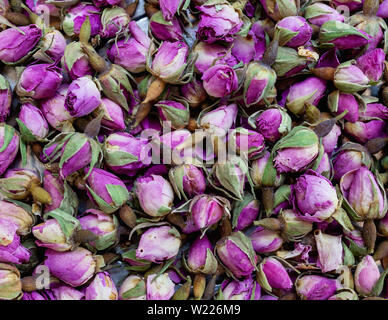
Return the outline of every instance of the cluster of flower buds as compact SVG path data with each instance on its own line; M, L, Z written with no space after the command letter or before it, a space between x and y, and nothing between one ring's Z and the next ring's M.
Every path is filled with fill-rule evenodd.
M0 300L343 300L388 299L388 195L388 0L191 0L128 1L120 0L11 0L0 0Z

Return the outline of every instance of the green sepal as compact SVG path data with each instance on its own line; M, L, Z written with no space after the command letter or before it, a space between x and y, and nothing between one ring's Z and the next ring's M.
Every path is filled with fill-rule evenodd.
M119 227L119 223L118 220L115 215L112 215L113 222L115 226L115 229L111 232L107 234L100 236L102 235L97 235L97 240L93 241L92 246L99 251L104 250L116 244L118 240L118 233L117 228Z
M172 21L166 21L163 16L161 11L157 11L157 12L153 14L150 20L150 22L155 22L159 24L169 26L173 26L173 25Z
M295 49L287 47L279 47L276 59L274 63L271 67L274 69L278 77L286 76L285 75L286 73L295 68L302 65L305 65L308 60L306 57L300 56L299 56L297 51Z
M284 46L293 38L299 34L300 33L296 31L292 31L288 29L277 26L276 26L275 31L276 32L279 38L279 46Z
M78 207L79 203L77 195L69 185L65 179L64 184L64 194L59 208L63 211L67 212L73 216L75 216L76 215L78 211Z
M3 152L8 146L12 140L16 131L14 128L4 123L3 125L4 127L4 133L3 144L0 149L0 152Z
M124 187L120 185L117 185L107 184L106 187L107 190L112 199L114 204L117 208L122 206L129 198L129 194L128 190Z
M19 118L17 118L15 119L19 127L20 132L20 136L23 141L29 144L34 142L38 140L37 139L33 134L25 125Z
M179 199L181 200L182 196L186 201L188 200L187 196L184 191L183 184L184 169L184 165L180 165L182 166L178 166L172 167L169 171L169 179L172 186Z
M146 286L144 281L142 280L140 281L139 281L135 287L127 291L122 294L122 298L127 299L136 298L142 296L146 294Z
M351 36L349 35L357 36L361 37L367 40L368 40L368 37L362 33L357 29L345 23L343 23L339 21L331 20L332 21L328 21L321 26L319 34L319 41L322 43L326 43L342 37Z
M350 266L348 267L355 265L355 258L352 252L344 242L342 242L344 254L343 257L343 264L346 266Z
M291 194L291 189L290 185L282 185L275 191L274 196L274 208L275 208L283 202L288 201Z
M359 247L353 240L348 237L347 236L347 240L349 241L349 249L354 256L357 257L362 257L367 255L368 253L368 249L365 247Z
M45 213L44 218L46 219L49 217L56 219L60 226L65 236L67 241L70 241L75 231L80 230L81 228L79 220L74 217L68 213L58 208L49 212Z
M272 150L272 154L281 149L287 148L291 148L308 147L312 146L315 144L319 144L319 140L317 136L314 131L309 128L302 126L296 126L283 138L277 142L274 146Z

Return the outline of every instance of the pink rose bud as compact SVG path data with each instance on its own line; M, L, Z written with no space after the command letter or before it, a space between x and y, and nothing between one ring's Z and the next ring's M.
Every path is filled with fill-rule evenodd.
M89 61L87 54L82 50L80 42L70 42L66 47L62 61L63 68L67 71L69 75L72 80L89 75L93 75L94 71Z
M109 7L104 9L101 16L102 29L100 30L100 34L102 38L111 38L115 36L119 32L126 28L130 21L130 18L125 9L118 6L116 7Z
M338 66L334 74L334 79L333 81L335 86L340 90L344 92L352 93L353 92L357 92L365 89L369 87L369 79L359 67L355 65L350 61L348 61Z
M357 142L364 144L368 141L375 138L383 138L388 137L387 130L387 126L386 121L372 118L372 120L358 121L354 123L346 122L344 129L345 133Z
M340 115L346 110L348 111L346 115L342 118L345 120L353 123L357 121L359 117L359 109L360 107L358 102L353 94L340 92L339 90L334 91L328 95L328 106L331 112L332 112L336 115Z
M274 258L270 257L264 259L259 268L264 275L268 284L272 288L285 290L289 290L294 286L286 270L282 264Z
M323 3L318 2L310 5L305 9L305 15L304 13L305 18L309 21L309 23L316 26L321 27L325 22L333 20L343 22L345 21L345 17L342 15L336 10L328 5Z
M150 150L148 147L148 140L143 138L137 138L125 132L117 132L106 137L103 149L104 153L104 159L106 164L112 172L119 174L124 174L128 176L133 176L137 174L139 170L146 167L151 163Z
M212 43L212 44L204 42L198 42L193 49L193 53L197 55L197 58L195 62L195 68L198 73L202 74L211 67L213 63L218 64L224 64L232 67L238 63L237 59L231 54L227 47L216 43Z
M361 70L369 79L370 81L374 82L378 82L381 78L383 74L384 68L385 53L382 49L378 48L369 51L363 55L357 58L357 65Z
M171 21L179 9L180 5L181 5L181 1L177 0L160 0L159 3L163 16L166 21Z
M108 272L104 271L105 272L100 272L95 275L91 283L86 287L85 292L85 300L118 300L118 292L115 285L110 276Z
M22 207L15 204L11 202L0 200L0 218L5 220L16 225L17 227L16 233L22 236L30 234L32 226L35 224L35 218L32 213L29 212Z
M102 28L100 13L100 9L88 3L82 2L70 8L63 19L62 24L62 28L65 33L70 37L75 35L79 35L82 25L87 17L89 17L91 28L91 36L94 36L98 34Z
M192 243L188 252L187 263L188 269L192 272L201 272L205 274L213 274L217 269L218 264L216 259L213 254L213 246L205 234L202 238L200 236L195 239L193 243Z
M140 276L134 275L129 275L123 282L119 290L119 300L146 300L146 285L144 281Z
M1 237L0 242L0 262L19 264L25 263L29 261L31 255L30 251L23 246L20 242L20 237L16 232L18 228L17 225L5 219L0 218L0 233Z
M175 285L173 281L169 277L168 273L164 273L158 276L156 274L152 274L147 277L146 289L147 295L146 293L147 300L170 300L175 292Z
M130 33L131 37L127 39L118 40L116 45L114 42L107 52L109 59L114 63L121 66L132 73L137 73L145 71L146 67L146 59L149 48L151 44L149 37L142 31L135 21L131 21L128 26Z
M53 275L62 281L73 287L77 287L86 283L94 275L96 268L96 263L91 252L81 247L77 247L74 251L59 252L49 249L46 250L45 255L46 258L44 263L49 269L52 275Z
M208 43L213 43L219 40L228 42L232 42L236 33L240 31L243 22L240 17L238 12L231 4L208 4L210 5L205 4L197 8L201 12L197 32L197 38Z
M250 226L257 217L259 213L260 209L260 202L256 199L248 192L244 197L242 201L235 202L233 210L232 228L233 227L235 231L240 231Z
M274 31L278 34L279 38L279 46L297 47L302 46L311 39L312 34L313 30L303 17L297 16L290 16L284 18L277 23Z
M192 81L188 83L181 86L180 88L182 96L188 103L191 108L194 108L199 106L202 102L206 100L207 96L207 95L204 89L201 81L194 78Z
M177 255L181 244L180 234L176 229L168 226L161 226L148 229L147 231L142 234L138 247L136 251L136 256L138 259L142 259L150 261L157 263L161 263L166 260L173 258Z
M250 234L250 240L251 238L253 248L256 252L261 254L264 253L274 252L281 248L283 244L283 240L280 234L280 232L268 230L261 227L257 227L254 232Z
M291 194L294 210L298 212L299 218L306 221L317 222L322 221L327 219L337 210L338 202L336 191L329 180L322 176L312 170L308 170L307 172L296 179L296 183L291 186Z
M83 300L85 294L77 290L70 286L69 286L61 284L59 285L51 288L51 289L55 296L57 300Z
M224 105L212 110L208 112L202 116L199 123L201 127L208 128L209 132L221 137L226 135L228 130L232 128L236 120L237 114L238 109L236 104L231 104L229 105Z
M10 264L0 263L0 280L1 284L0 289L0 300L15 300L20 299L23 293L22 290L22 283L20 277L21 277L20 273L16 267Z
M200 195L204 193L206 188L206 180L203 171L198 167L194 165L190 164L185 164L173 167L170 169L169 176L170 182L180 199L182 195L186 199L191 198L197 195Z
M367 295L371 294L373 289L377 282L380 276L380 272L376 263L372 256L366 255L357 266L356 270L354 274L354 279L355 287L358 293L362 295Z
M321 232L321 230L315 230L314 234L317 247L318 255L319 257L317 265L321 268L322 272L327 272L332 271L338 269L342 265L343 257L343 248L341 240L341 236L334 236L327 234Z
M43 37L41 42L43 47L33 56L39 59L46 62L50 62L50 59L54 61L59 61L63 57L66 47L66 39L60 31L54 29L54 30L47 32Z
M260 300L261 296L261 288L257 281L256 281L251 278L246 279L241 281L235 280L226 280L222 282L220 290L222 291L223 300Z
M247 276L251 274L255 269L257 261L257 257L253 249L250 239L245 236L242 232L234 232L229 236L221 239L217 242L215 250L221 262L234 277L239 278Z
M188 104L184 100L183 103L177 101L167 100L161 100L163 101L158 101L155 105L158 111L159 116L161 123L169 126L173 129L183 129L188 125L190 116L190 112Z
M17 63L24 58L30 56L33 50L39 41L42 35L42 31L36 24L30 24L32 25L18 27L18 29L14 28L9 28L1 32L0 33L0 60L5 63ZM18 31L21 30L22 32Z
M322 138L322 144L326 153L330 154L333 152L337 145L339 136L341 135L341 129L339 125L335 124L331 130L327 135Z
M25 68L22 73L17 84L15 91L19 97L30 97L34 99L43 99L52 97L60 86L63 78L62 74L62 70L54 65L50 64L34 64L36 65L31 65Z
M94 82L88 76L84 76L75 80L69 85L67 93L65 99L65 107L69 113L73 117L81 117L85 115L89 114L98 107L101 103L101 95L99 90Z
M208 95L213 97L220 98L227 96L237 90L238 86L238 79L236 73L233 68L229 67L228 65L216 64L204 72L202 77L203 83L204 88Z
M166 21L163 17L160 11L153 14L150 20L150 24L149 25L152 33L158 40L167 41L178 41L183 39L183 32L179 21L176 16L172 18L171 21Z
M46 99L40 101L41 110L47 121L54 129L61 131L69 125L71 124L73 118L70 114L65 107L65 99L68 89L68 85L61 85L53 97Z
M22 105L19 114L18 118L22 124L32 135L37 140L46 138L49 132L49 127L45 118L40 110L35 106L29 103L27 103Z
M341 286L338 281L339 280L334 279L330 279L322 276L312 275L307 275L298 279L295 283L296 292L302 300L326 300L333 295L334 295L337 290L341 288Z
M8 80L4 76L0 75L0 120L1 122L5 122L10 113L11 108L12 96L12 91Z
M285 17L297 15L297 11L296 2L293 0L287 0L283 3L276 0L260 0L260 2L266 14L271 18L276 21L278 21ZM287 10L282 10L283 6L287 6Z
M74 245L71 241L67 240L65 235L60 225L56 219L48 219L48 220L33 227L32 232L36 239L35 243L40 247L45 247L51 249L55 251L62 252L72 249Z
M95 110L96 113L103 112L104 116L101 120L101 126L109 130L116 130L123 131L126 127L124 117L123 109L117 104L113 101L106 98L102 98L101 101L100 107Z

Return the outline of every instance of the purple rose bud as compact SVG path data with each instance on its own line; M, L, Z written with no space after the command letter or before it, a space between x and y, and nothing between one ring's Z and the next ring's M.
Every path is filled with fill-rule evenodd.
M342 265L343 255L343 248L341 240L341 236L335 236L327 234L322 233L321 230L315 230L314 235L317 247L319 257L318 261L317 266L321 268L322 272L327 272L332 271L338 269Z
M334 85L340 90L344 92L357 92L366 88L369 87L369 80L367 76L363 72L360 68L350 63L349 61L338 66L334 74Z
M332 176L332 166L329 157L330 156L326 153L325 152L322 156L321 160L320 160L318 165L315 170L317 173L322 175L327 178L333 177Z
M206 180L203 171L199 168L191 164L182 164L184 165L174 167L170 169L169 175L169 179L173 187L179 198L182 196L186 199L191 198L197 195L204 194L206 187Z
M251 130L240 127L235 129L229 133L228 138L228 142L229 150L235 150L240 155L247 154L249 159L255 158L264 150L265 146L264 138L261 134Z
M191 201L187 218L186 226L182 231L186 233L190 233L195 231L204 230L209 227L220 221L224 214L229 214L230 207L230 203L226 198L204 194L193 197Z
M100 34L102 38L111 38L115 36L119 32L126 28L130 21L130 18L125 9L118 6L117 7L105 8L101 16L102 29L100 30Z
M67 12L62 22L62 28L65 33L70 37L75 35L79 35L82 25L87 17L89 17L91 28L91 36L94 36L98 34L102 28L101 20L100 15L100 9L88 3L82 2L70 8Z
M42 14L47 9L50 16L59 17L60 15L60 9L53 4L52 3L48 3L44 0L26 0L26 5L34 12L38 14Z
M338 200L335 188L334 188L329 180L317 173L309 169L307 172L296 179L296 183L291 186L291 195L294 209L299 215L300 219L313 222L319 222L327 219L336 211L338 204Z
M255 120L256 130L263 135L265 139L273 143L274 143L291 130L291 119L285 110L274 108L270 108L260 113L258 117Z
M41 290L38 292L39 291L27 292L23 292L23 296L21 300L60 300L58 299L57 299L51 290Z
M50 58L55 61L59 61L63 56L65 51L66 45L66 39L60 31L54 29L54 30L47 32L43 37L41 42L42 48L33 56L39 59L46 62L50 62Z
M179 9L179 7L181 4L182 3L178 0L160 0L159 3L163 16L166 21L171 21L173 18L175 14Z
M274 159L274 164L276 169L279 173L288 172L299 172L306 169L317 157L319 152L319 143L317 135L311 130L305 127L299 126L295 128L289 133L275 144L273 151L276 151L276 155ZM298 139L294 139L297 135Z
M68 89L68 85L61 85L53 97L46 99L41 101L41 110L45 117L47 121L53 128L57 130L62 131L64 126L69 126L73 118L69 113L65 107L65 99Z
M5 122L10 113L12 100L12 91L8 80L4 76L0 75L0 120L1 122Z
M16 233L18 226L5 219L0 218L0 232L1 236L0 245L0 262L19 264L25 263L29 261L31 255L30 251L23 246L20 242L20 236Z
M118 300L118 292L115 285L107 271L97 273L91 283L86 287L85 292L85 300Z
M15 90L19 97L30 97L34 99L43 99L52 97L60 86L63 78L62 74L62 70L54 65L48 64L38 64L34 65L31 65L24 69L20 77Z
M81 117L85 115L89 114L98 107L101 103L101 95L95 83L88 76L84 76L75 80L69 85L67 93L65 99L65 107L69 113L73 117Z
M341 6L346 6L350 9L349 10L353 12L353 11L361 9L364 1L354 0L333 0L333 4L338 8Z
M19 143L20 139L19 136L13 128L4 123L3 125L0 125L0 146L1 144L0 153L0 175L2 175L13 161L18 153L19 147ZM9 140L5 139L10 133L13 137Z
M343 175L340 181L340 189L344 198L350 207L349 210L354 218L358 220L373 219L379 219L383 218L387 210L387 199L384 190L379 186L379 182L371 171L369 171L367 167L362 166L359 168L348 172Z
M118 232L118 223L117 219L114 215L106 214L99 210L91 209L87 209L78 219L83 230L88 230L95 235L97 239L88 243L99 251L104 250L115 244L117 242Z
M385 105L378 103L369 103L366 105L366 109L360 113L360 116L363 117L373 117L378 118L382 120L387 120L388 118L388 107L385 106Z
M97 110L96 108L96 113L102 111L104 115L101 121L101 125L109 130L116 130L123 131L126 127L124 117L123 109L117 104L111 100L106 98L102 98L100 106Z
M170 278L168 273L164 273L160 275L152 274L147 277L146 291L148 293L146 294L147 300L170 300L175 292L175 284Z
M242 61L244 63L248 63L253 60L261 60L263 56L264 52L266 48L265 31L263 26L261 22L257 21L258 22L253 23L251 28L247 36L243 37L239 35L235 38L234 43L232 50L232 54L236 57L238 61Z
M361 145L354 143L346 143L335 153L332 161L334 170L334 180L339 181L344 174L355 169L357 169L364 165L369 168L371 164L371 159L369 154Z
M106 139L104 145L104 160L107 165L114 173L132 176L136 175L139 170L146 167L151 162L150 155L150 151L147 146L148 144L148 140L141 138L136 138L129 134L124 132L110 134Z
M73 287L77 287L86 283L94 275L96 268L96 263L91 252L81 247L77 247L74 251L58 252L50 249L46 249L44 265L48 267L52 275L69 285Z
M134 275L129 275L123 282L119 290L119 300L146 300L146 286L144 281L140 276Z
M334 91L328 95L328 106L331 112L332 112L336 115L340 115L346 110L348 111L346 115L342 118L345 120L353 123L357 121L359 117L359 104L354 95L349 93L345 93L338 91Z
M166 179L159 175L155 175L151 175L146 177L139 177L135 182L135 192L137 197L144 212L153 217L157 217L166 215L171 211L174 198L174 193L170 183Z
M195 62L195 70L202 74L211 67L212 67L213 63L218 64L224 64L232 67L238 63L237 59L230 52L227 47L216 43L211 44L204 42L200 42L196 44L193 50L193 54L197 54L197 58Z
M354 281L355 287L358 293L362 295L369 295L372 291L378 280L380 276L380 272L376 263L372 256L366 255L357 266L356 270L354 274Z
M342 288L337 279L331 279L324 277L316 275L307 275L298 279L295 283L296 292L298 293L299 297L303 300L326 300L334 294L337 290Z
M286 96L286 105L289 110L296 115L302 114L305 112L305 108L306 104L310 104L316 106L324 95L326 88L326 81L317 77L311 76L302 81L292 84Z
M151 43L149 38L140 28L135 21L131 21L128 26L131 36L129 39L124 39L117 41L117 44L113 43L109 50L107 52L109 59L114 63L121 66L127 70L133 73L137 73L145 71L146 65L146 59L149 47Z
M369 79L371 81L376 82L380 80L382 76L384 69L385 51L384 53L383 49L378 48L369 51L363 55L356 59L357 65L361 70Z
M259 267L264 274L266 279L268 283L271 288L287 290L291 289L294 286L286 270L282 264L275 258L269 257L270 258L265 258Z
M251 235L249 236L252 242L253 249L258 253L262 254L265 253L274 252L281 248L283 244L283 240L280 234L280 232L268 230L261 227L257 227Z
M355 28L345 23L339 21L331 20L326 22L321 26L319 34L319 41L322 43L330 43L334 44L336 48L340 50L358 48L368 44L370 37L366 33Z
M264 64L259 62L254 61L249 63L248 67L246 71L246 76L244 82L244 102L248 107L258 103L264 99L266 99L273 89L277 78L276 73L273 69L268 66Z
M186 100L191 108L195 108L199 106L202 102L206 100L207 96L207 95L204 89L201 81L194 78L191 82L185 84L180 87L182 97Z
M176 130L178 129L182 129L188 125L190 116L190 112L188 104L184 102L184 104L180 102L169 100L161 100L163 101L158 101L155 105L158 111L161 122L167 125L171 126L171 128Z
M383 18L388 18L388 2L387 0L383 0L380 4L380 5L377 12L376 16Z
M73 248L73 244L68 241L65 236L60 225L56 219L48 219L48 220L33 227L32 232L34 236L37 240L35 242L39 247L43 247L51 249L60 252L67 251Z
M252 161L252 171L251 175L254 186L258 188L265 186L269 186L274 187L280 186L284 181L284 175L279 174L278 171L274 170L272 163L269 159L270 159L270 152L266 151L263 156L256 160ZM265 176L265 180L263 179Z
M14 28L9 28L1 32L0 33L0 60L6 63L16 63L29 55L35 47L40 39L42 35L42 31L36 24L30 24L32 25L18 27L18 29ZM21 30L22 32L18 31Z
M156 263L161 263L166 260L170 259L174 257L178 254L179 249L181 245L181 241L179 232L175 228L168 226L162 226L150 228L142 234L136 252L136 258L141 259L147 260Z
M0 219L5 219L9 224L14 223L17 227L17 231L16 229L17 234L22 236L30 234L31 228L34 224L35 220L33 216L23 208L11 202L0 200Z
M276 21L278 21L285 17L289 16L293 16L297 15L297 11L296 2L293 0L287 0L283 2L276 0L260 0L260 2L266 14L271 18Z
M1 284L0 291L0 300L15 300L20 299L23 294L22 289L22 283L20 277L20 273L16 267L10 264L0 263L0 280Z
M252 244L249 238L248 238L241 232L233 232L230 236L222 238L217 242L216 247L216 252L220 260L227 269L234 277L239 278L249 276L255 269L256 264L258 259L252 247Z
M94 71L89 61L87 54L82 50L80 42L70 42L66 47L62 61L62 64L69 74L69 75L72 80L89 75L93 75Z
M341 129L339 125L335 124L331 130L327 135L322 138L322 144L326 153L331 154L336 147L338 142L338 138L340 137L341 133Z
M260 210L260 204L258 200L254 198L251 194L247 193L242 201L235 202L233 210L233 215L232 226L234 231L240 231L251 225L258 215Z
M220 98L224 97L232 93L237 90L238 84L238 79L236 73L233 68L229 67L228 65L216 64L204 72L202 77L203 83L204 88L208 95L213 97Z
M87 191L89 198L95 202L103 212L107 213L111 213L119 209L129 198L129 194L127 189L124 183L116 176L104 170L96 168L93 168L90 173L87 179ZM89 168L85 168L85 175L89 170Z
M65 192L63 183L59 177L60 176L54 176L50 171L46 170L44 172L43 184L43 188L50 194L52 200L52 204L46 204L44 209L45 213L56 209L60 207L62 202L64 198L64 192Z
M333 20L337 21L344 22L345 18L345 17L338 12L338 11L327 5L323 3L318 2L308 6L305 10L305 15L304 13L305 18L309 21L309 23L316 26L321 27L325 22Z
M213 254L213 247L205 234L202 239L199 235L191 245L189 251L188 250L187 266L190 271L195 273L197 272L201 272L205 274L213 274L217 269L218 264L216 259Z
M167 21L163 18L161 10L152 15L149 25L152 33L158 40L165 41L178 41L183 39L183 32L178 19L174 16L171 21Z
M171 81L176 81L182 74L186 65L186 60L188 53L189 49L187 45L182 41L178 41L174 42L164 41L159 48L153 60L152 65L152 71L159 77L164 81L168 82Z
M29 103L27 103L22 105L19 114L19 119L22 123L32 134L36 139L43 139L47 136L49 132L49 128L47 122L42 113L37 107Z
M219 40L228 42L232 42L236 33L239 32L243 22L240 18L238 11L230 4L205 5L205 4L197 8L201 12L197 32L197 38L208 43L213 43Z
M226 135L228 130L232 128L236 120L237 114L238 109L236 104L232 104L228 105L224 105L210 111L203 115L199 122L200 127L208 128L213 134L221 137Z
M72 287L65 285L59 285L57 286L51 288L53 289L51 289L55 296L57 300L82 300L84 297L84 293L81 292L77 290Z
M284 18L277 23L275 31L279 37L279 46L297 47L302 46L311 39L313 31L307 22L305 18L298 16L290 16Z
M386 121L377 119L373 119L369 121L363 121L365 122L358 121L354 123L348 122L345 123L345 133L359 143L364 144L368 141L375 138L383 138L388 136L387 131L387 126Z
M221 288L223 297L223 299L228 300L260 300L261 294L261 288L258 282L253 280L252 278L248 278L242 281L234 280L226 280L221 284Z

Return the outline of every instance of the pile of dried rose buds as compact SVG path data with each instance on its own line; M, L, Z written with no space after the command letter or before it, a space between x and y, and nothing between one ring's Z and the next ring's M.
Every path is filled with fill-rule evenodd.
M388 182L388 63L385 58L388 47L388 0L334 0L330 1L280 0L147 0L142 2L127 0L0 0L0 299L47 300L347 300L388 298L388 223L386 186Z

